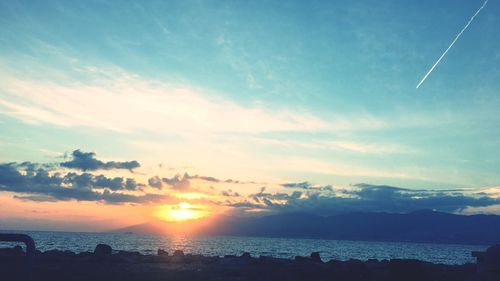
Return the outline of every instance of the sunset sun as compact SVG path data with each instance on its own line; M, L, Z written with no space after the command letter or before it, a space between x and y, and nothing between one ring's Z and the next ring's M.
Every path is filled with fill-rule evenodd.
M207 212L203 210L188 203L183 202L177 205L170 206L164 209L162 217L168 221L184 221L198 219L206 216Z

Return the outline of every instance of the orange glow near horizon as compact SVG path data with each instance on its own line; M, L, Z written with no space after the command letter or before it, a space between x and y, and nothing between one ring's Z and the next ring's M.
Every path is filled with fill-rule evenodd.
M177 205L167 207L166 210L163 207L159 215L162 219L169 221L178 222L183 221L194 220L202 218L207 216L208 212L197 206L194 206L186 202L182 202Z

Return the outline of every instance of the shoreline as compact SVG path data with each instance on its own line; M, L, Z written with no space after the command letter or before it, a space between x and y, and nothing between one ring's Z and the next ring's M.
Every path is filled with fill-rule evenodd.
M26 273L24 250L19 246L8 248L0 248L0 277L4 280L24 280L18 278L24 276L25 280L118 280L122 281L137 280L301 280L348 280L357 281L410 280L421 281L431 280L452 281L500 280L500 245L492 246L485 252L476 253L478 263L468 263L461 265L453 265L439 264L411 259L370 260L364 261L352 259L346 261L334 260L323 261L317 251L308 256L297 256L293 259L288 259L265 256L253 257L248 253L241 255L209 256L186 254L179 250L169 253L159 248L156 255L116 250L105 244L98 244L93 252L74 253L70 251L52 250L35 252L31 273Z

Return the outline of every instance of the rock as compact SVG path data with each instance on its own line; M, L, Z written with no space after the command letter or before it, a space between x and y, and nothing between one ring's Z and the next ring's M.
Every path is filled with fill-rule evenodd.
M171 262L176 263L184 263L186 261L186 257L183 251L181 250L175 250L171 258L169 258Z
M55 249L51 250L48 250L44 252L43 251L43 256L48 257L56 257L54 258L60 257L62 256L63 252L59 250Z
M219 262L220 258L218 256L214 256L212 257L204 257L201 259L202 263L209 264L211 264Z
M364 263L367 269L372 270L376 270L383 269L388 265L383 262L379 261L375 259L369 259Z
M251 257L250 253L246 252L244 252L240 257L244 259L251 259Z
M134 251L126 251L120 250L115 254L117 255L125 257L136 257L141 255L140 252Z
M294 260L298 262L303 262L311 260L307 257L301 256L295 256Z
M248 252L238 256L229 255L224 258L218 256L206 257L201 255L185 254L180 250L169 256L164 250L158 250L158 255L145 255L135 252L117 251L106 245L96 247L96 254L90 252L74 253L69 251L51 250L38 254L35 260L36 280L90 280L94 281L107 280L158 280L162 277L166 280L290 280L298 281L303 280L400 281L500 281L498 268L500 255L500 246L493 247L482 253L483 274L476 274L476 264L454 265L436 264L415 260L404 260L396 259L379 261L372 259L365 261L351 259L347 261L331 260L325 263L316 261L321 260L319 254L313 253L309 256L297 256L296 261L268 256L253 258ZM12 252L20 249L8 248L0 249L0 280L25 280L17 278L25 267L25 255L17 256ZM102 257L107 253L113 254ZM6 271L8 275L1 275Z
M106 244L98 244L95 249L94 251L94 255L101 256L109 256L112 254L112 250L111 246L110 246Z
M179 258L173 258L173 262L180 262L184 264L189 264L193 263L200 264L204 262L205 261L205 257L203 255L197 254L187 254L182 257L182 256Z
M496 266L495 270L496 269L500 269L500 243L499 245L495 245L490 247L486 250L485 259L486 263L487 263L492 266Z
M20 256L24 255L24 252L21 246L14 246L16 247L8 248L0 248L0 255L1 255L10 256L8 255L16 256Z
M394 281L404 280L411 281L429 281L431 280L425 273L423 266L423 262L418 260L410 259L391 259L388 266L389 268L389 280Z
M310 256L311 260L318 262L322 262L322 260L321 260L319 252L312 252Z
M91 252L86 251L88 252L81 252L77 254L77 257L82 257L86 258L94 256L93 255L93 253Z
M110 256L109 255L108 261L112 262L121 263L136 263L140 262L143 256L138 252L134 251L123 251L121 250L116 253Z
M363 261L356 259L350 259L341 263L346 268L354 272L360 273L365 271L366 267L365 263Z
M481 278L481 280L500 280L500 244L498 244L488 248L485 252L473 252L473 256L477 257L477 273Z
M77 254L74 252L69 250L65 250L64 252L63 250L63 254L67 256L74 256Z
M182 250L175 250L173 254L174 257L184 257L184 254Z
M66 250L67 251L62 251L55 249L53 250L48 250L37 255L39 260L46 262L48 261L52 262L63 261L71 258L75 256L76 255L74 252Z
M21 254L24 253L24 252L22 247L18 245L17 245L13 247L13 250L16 252Z

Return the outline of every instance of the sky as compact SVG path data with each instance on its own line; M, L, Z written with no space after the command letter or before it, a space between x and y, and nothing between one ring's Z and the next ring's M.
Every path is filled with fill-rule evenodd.
M327 215L349 211L375 211L404 212L425 208L458 213L500 213L500 145L499 114L500 37L496 36L500 20L500 3L490 0L418 90L416 86L482 4L483 0L306 1L1 1L0 8L0 228L98 230L142 222L153 218L180 220L222 213L250 215L299 210Z

